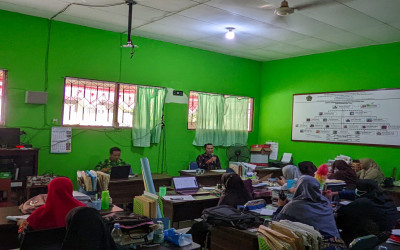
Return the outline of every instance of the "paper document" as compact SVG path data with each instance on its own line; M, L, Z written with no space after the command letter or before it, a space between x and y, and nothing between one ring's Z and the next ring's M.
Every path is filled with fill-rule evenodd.
M400 229L392 229L392 234L398 236L400 236Z
M257 187L268 186L268 183L258 183L260 184L252 185L253 187Z
M273 187L268 187L268 189L273 190L280 190L283 188L280 186L275 186Z
M202 187L203 190L214 190L217 188L215 187Z
M167 196L164 196L163 198L164 200L175 201L187 201L196 200L192 197L194 196L188 195L171 195Z
M243 165L249 169L249 170L254 171L255 171L255 170L257 166L257 165L252 164L248 163L242 163L242 165Z
M351 201L350 201L345 200L343 201L338 202L342 205L347 205L351 203Z
M212 170L210 171L220 173L224 173L227 171L224 169L217 169L216 170Z
M289 163L290 162L292 157L292 153L284 153L282 158L281 162L285 163Z
M261 209L250 210L253 212L261 214L259 215L264 215L269 216L273 215L274 212L275 211L267 208L263 208Z
M397 211L399 211L400 213L400 207L397 207Z
M182 172L191 173L196 173L196 170L181 170Z
M268 143L268 141L264 144L269 144L272 146L270 147L271 151L269 157L269 159L273 160L277 160L278 156L278 142L273 142L269 141Z
M13 221L15 221L25 219L25 220L31 215L29 214L25 215L17 216L6 216L7 219Z
M268 167L264 169L268 170L279 170L282 168L274 167Z

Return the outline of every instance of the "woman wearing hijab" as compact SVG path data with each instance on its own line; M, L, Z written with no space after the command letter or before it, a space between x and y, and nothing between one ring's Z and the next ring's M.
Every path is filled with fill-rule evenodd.
M328 199L321 195L319 182L313 177L304 175L299 178L297 189L293 197L292 201L285 205L279 214L275 218L276 220L280 220L284 219L303 223L312 226L322 234L326 238L340 238L340 236L336 226L332 207Z
M87 207L76 207L69 212L66 218L66 227L67 231L65 239L61 250L76 250L80 249L91 250L109 250L117 249L114 241L111 236L110 232L103 221L100 214L96 209Z
M370 179L375 181L380 184L383 180L385 177L381 169L374 160L367 158L363 158L365 159L360 159L360 163L361 169L357 174L359 177L359 179Z
M332 166L332 170L333 174L329 175L327 179L331 179L342 180L346 182L346 188L350 190L354 190L356 186L356 183L358 179L356 172L343 160L335 160Z
M317 170L317 168L312 162L308 161L303 161L298 164L299 169L302 175L314 176L314 175Z
M337 212L337 219L336 219L338 227L342 230L341 234L344 241L348 244L355 238L372 234L377 235L386 231L390 231L394 227L399 216L394 202L381 191L377 183L372 180L357 180L356 191L357 199L349 204L339 208Z
M297 180L301 175L300 171L299 170L296 166L292 165L288 165L282 168L283 178L284 179L278 180L277 179L277 183L282 186L283 186L283 189L287 189L287 180ZM294 188L296 186L291 186L291 188Z
M73 188L72 181L65 177L59 177L54 179L49 183L48 188L48 193L46 203L42 206L37 209L28 217L27 221L30 227L35 230L62 227L66 226L65 221L66 216L70 210L76 207L81 206L86 206L86 205L73 198Z
M221 196L218 205L229 205L235 208L239 205L243 205L252 198L250 196L240 176L234 173L227 173L222 175L221 180L225 188L224 194Z

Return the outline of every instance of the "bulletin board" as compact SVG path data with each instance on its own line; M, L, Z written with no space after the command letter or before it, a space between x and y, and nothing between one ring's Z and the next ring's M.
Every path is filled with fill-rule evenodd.
M400 147L400 89L379 89L371 90L321 93L301 94L293 94L292 141L306 141L332 143L353 144Z

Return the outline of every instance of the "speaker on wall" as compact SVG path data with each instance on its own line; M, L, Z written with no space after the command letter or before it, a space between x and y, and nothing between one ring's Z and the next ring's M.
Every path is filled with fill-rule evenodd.
M26 91L25 102L25 103L36 104L46 104L47 102L48 94L47 92L31 91Z

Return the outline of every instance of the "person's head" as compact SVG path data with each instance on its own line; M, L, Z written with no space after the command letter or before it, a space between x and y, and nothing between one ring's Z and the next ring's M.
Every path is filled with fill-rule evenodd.
M204 149L206 154L208 155L212 155L214 152L214 148L212 144L210 143L208 143L204 145Z
M378 166L376 162L373 160L369 158L363 158L365 159L360 159L360 163L361 169L368 170L370 168L374 168Z
M65 177L58 177L50 181L50 182L48 186L48 197L52 197L56 196L60 198L61 199L65 198L65 196L72 196L73 190L73 186L72 182L69 178Z
M283 177L287 180L291 180L294 179L299 178L300 174L299 170L296 166L292 165L288 165L282 168Z
M379 192L380 190L377 182L373 180L369 179L361 179L357 181L356 186L356 195L359 197L368 196L368 194Z
M112 147L110 150L110 155L109 159L112 161L118 161L120 159L121 153L121 149L117 147Z
M349 168L348 164L343 160L335 160L332 166L332 170L335 171L336 169L341 170L342 170L342 171L347 169L348 168Z
M302 161L304 162L300 162L298 165L300 171L303 175L314 176L314 175L317 170L317 168L312 162L308 161Z
M222 183L226 190L235 189L244 189L244 185L242 180L240 176L235 173L226 173L222 175L221 180Z
M313 202L321 202L322 200L327 201L329 201L323 196L322 195L320 189L320 184L316 178L310 176L304 175L299 178L297 185L297 188L295 193L293 199L298 200L305 200Z

